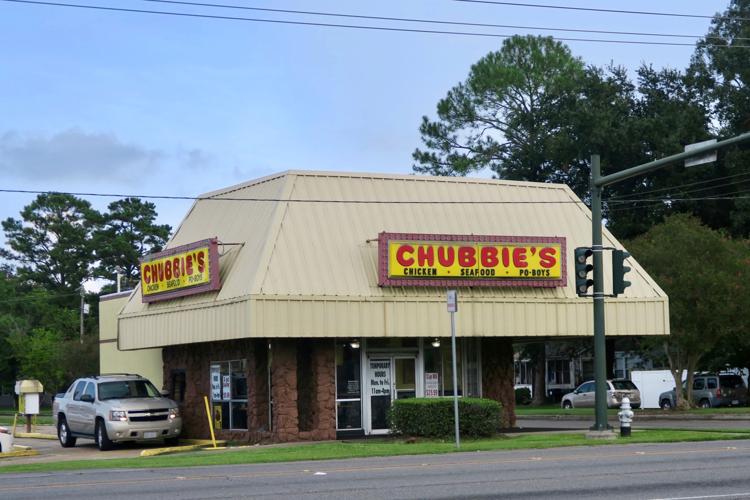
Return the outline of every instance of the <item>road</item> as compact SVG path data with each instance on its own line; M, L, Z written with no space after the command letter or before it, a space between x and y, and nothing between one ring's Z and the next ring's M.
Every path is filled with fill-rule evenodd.
M606 497L628 499L709 499L750 498L750 441L715 441L711 442L564 448L505 452L469 453L237 466L135 470L85 471L53 473L0 475L0 497L7 499L31 499L46 498L65 499L106 498L110 500L141 498L171 498L186 499L279 497L309 499L316 498L339 499L480 498L581 499Z

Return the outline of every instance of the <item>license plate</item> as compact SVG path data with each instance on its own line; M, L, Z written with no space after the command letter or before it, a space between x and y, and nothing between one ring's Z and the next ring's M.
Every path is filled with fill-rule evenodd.
M145 439L149 439L156 438L157 436L157 432L153 431L149 432L144 432L144 437Z
M737 405L739 404L739 400L733 400L732 403L732 405Z

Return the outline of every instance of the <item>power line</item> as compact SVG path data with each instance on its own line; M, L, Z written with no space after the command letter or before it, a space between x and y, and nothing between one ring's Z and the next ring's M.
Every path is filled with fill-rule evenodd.
M687 187L701 185L718 181L740 177L750 176L750 171L742 173L711 179L690 183L650 190L638 193L634 193L614 196L610 197L609 200L626 200L635 196L641 196L658 192L671 191L682 188ZM711 186L712 188L721 187L728 185L733 185L733 183L727 183L729 184Z
M507 39L514 35L477 32L450 31L410 28L402 28L383 26L358 25L286 20L217 15L127 8L43 1L39 0L0 0L9 3L25 4L94 10L182 17L187 18L195 18L263 23L331 28L337 28L379 31L462 36ZM634 45L670 46L695 47L692 43L646 41L586 38L551 37L555 40L565 42L583 42ZM729 45L707 44L707 46L719 48L750 48L750 45Z
M468 3L489 4L524 7L553 9L579 11L622 14L645 15L705 19L714 19L714 18L746 21L750 20L750 18L702 15L698 14L689 14L669 12L640 11L613 9L579 7L518 2L513 2L490 0L455 0L453 1Z
M113 193L73 192L9 189L0 189L0 193L30 194L62 195L119 198L159 199L172 200L201 201L262 202L279 202L325 204L327 203L338 204L413 205L513 205L536 204L586 204L580 200L468 200L464 201L452 200L371 200L355 199L349 200L335 199L263 198L219 197L215 195L209 197L193 196L161 195L148 195ZM709 196L707 197L683 198L650 198L619 200L605 200L609 203L625 204L630 203L692 201L745 199L749 196ZM743 191L735 194L743 194Z
M487 200L483 201L475 200L462 201L450 200L367 200L358 199L352 200L328 199L301 199L265 198L217 197L218 195L208 197L192 196L158 195L121 194L109 193L73 192L9 189L0 189L0 193L31 194L62 195L98 197L152 199L199 201L285 202L322 204L326 203L341 204L377 204L382 205L397 204L404 204L427 205L431 204L452 205L497 204L584 204L579 200L522 200L518 201L500 200Z
M605 34L680 38L690 38L694 39L703 38L703 35L697 35L662 33L644 32L616 31L588 29L560 28L541 26L527 26L439 20L416 18L362 15L327 12L256 7L238 5L224 4L171 0L139 0L145 2L192 6L266 12L319 16L339 18L359 19L416 23L491 28L499 28L562 32ZM726 40L722 37L707 36L706 38L713 39ZM750 38L738 37L733 40L750 40Z

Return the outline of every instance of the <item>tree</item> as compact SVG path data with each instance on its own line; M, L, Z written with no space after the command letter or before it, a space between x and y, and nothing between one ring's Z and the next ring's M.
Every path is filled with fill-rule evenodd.
M562 111L575 105L585 72L582 61L572 56L567 46L548 37L514 36L504 41L500 51L491 52L472 66L467 80L455 86L437 105L438 121L432 121L424 116L419 130L427 150L416 149L413 155L415 162L413 168L416 172L450 176L463 175L486 168L491 169L499 178L539 181L550 179L560 172L559 166L552 161L549 152L555 148L555 142L565 131Z
M746 21L750 16L750 0L732 0L724 12L714 17L708 33L697 45L689 70L692 79L701 91L715 128L721 136L733 136L750 130L750 67L745 47L750 36L750 24ZM726 177L718 193L730 197L747 192L750 175L750 147L745 145L720 153L716 176ZM711 202L705 207L711 210L713 217L708 220L702 213L700 217L713 227L726 227L734 236L746 238L750 235L750 200L739 198Z
M171 230L170 225L160 225L155 223L157 215L155 205L149 202L144 202L137 198L125 198L109 204L102 227L94 232L94 244L99 262L96 272L98 276L111 280L116 273L118 267L123 271L125 288L133 288L138 282L140 277L139 258L150 253L160 251L165 244Z
M41 328L33 330L27 334L17 332L9 336L8 341L15 357L18 361L19 376L28 379L35 379L40 380L47 391L53 392L59 389L65 381L64 352L61 348L62 340L60 334L51 330Z
M669 216L665 222L654 227L626 245L639 263L645 267L669 296L670 310L670 335L664 339L663 344L676 387L681 387L681 374L687 369L687 401L691 401L693 374L704 356L716 346L741 330L744 324L737 319L747 315L740 301L727 300L741 293L747 294L747 284L750 276L740 244L703 225L694 217L683 214ZM676 391L678 406L682 405L680 391Z
M22 280L41 285L52 291L70 292L80 287L84 281L91 276L91 268L94 258L91 243L92 232L101 219L99 213L90 207L90 203L71 195L54 193L41 194L21 211L22 220L7 218L2 224L10 250L0 249L0 256L19 263L18 274Z
M681 152L686 144L705 140L712 137L709 127L709 114L704 104L701 93L695 86L692 78L684 72L672 69L655 70L651 65L642 65L638 70L637 94L632 103L633 108L631 122L626 134L614 139L628 146L614 155L609 155L607 173L655 160L663 156ZM622 238L632 238L644 232L671 214L681 212L700 214L700 218L713 227L723 227L712 223L711 204L691 202L660 201L662 199L681 199L713 193L710 180L718 175L711 169L686 169L679 164L616 184L607 189L606 194L610 202L607 207L608 228ZM693 185L697 190L693 196L690 189Z

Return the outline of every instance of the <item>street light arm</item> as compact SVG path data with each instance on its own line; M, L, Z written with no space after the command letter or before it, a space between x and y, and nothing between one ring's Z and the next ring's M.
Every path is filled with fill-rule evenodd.
M750 131L740 135L721 141L703 146L681 153L665 157L648 163L633 167L608 175L602 177L594 178L593 182L596 187L603 187L638 175L647 173L658 169L668 164L681 161L692 157L697 156L735 144L750 140Z

